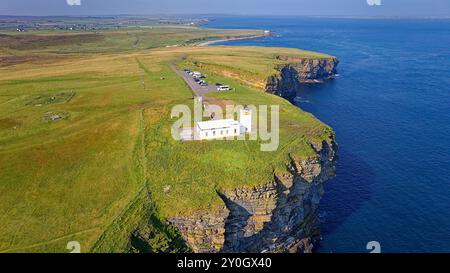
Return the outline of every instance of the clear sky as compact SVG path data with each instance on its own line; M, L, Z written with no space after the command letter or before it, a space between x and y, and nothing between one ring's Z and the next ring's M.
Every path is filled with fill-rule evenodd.
M81 15L146 14L230 14L253 15L338 15L371 16L443 16L450 17L450 0L0 0L0 15ZM368 2L376 3L381 1L381 5L369 5ZM77 4L81 1L81 5Z

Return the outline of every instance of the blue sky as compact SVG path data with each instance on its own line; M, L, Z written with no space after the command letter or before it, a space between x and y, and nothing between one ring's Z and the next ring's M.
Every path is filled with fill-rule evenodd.
M227 14L257 15L261 14L284 15L344 15L367 16L450 16L450 0L163 0L159 1L153 0L0 0L0 15L91 15L114 14ZM366 1L381 1L382 6L369 6ZM68 5L66 1L75 2L81 1L81 5Z

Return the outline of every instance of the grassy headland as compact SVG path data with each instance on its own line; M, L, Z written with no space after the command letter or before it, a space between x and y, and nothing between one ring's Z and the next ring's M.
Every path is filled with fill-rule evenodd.
M65 252L67 241L80 241L83 251L132 251L137 247L129 237L138 226L146 225L156 236L154 247L148 251L178 251L172 244L178 240L177 234L164 224L167 217L203 209L211 210L223 204L216 192L221 190L256 185L272 181L274 172L283 172L289 157L304 158L315 154L309 143L319 142L333 135L332 130L308 113L302 111L285 100L262 92L261 88L266 78L276 72L277 54L301 57L326 57L321 54L290 49L247 47L213 47L165 46L195 44L198 40L239 35L254 35L254 31L231 31L177 28L156 28L144 31L99 33L99 39L81 41L67 34L42 33L32 34L37 36L68 35L64 37L17 47L13 46L15 39L40 39L28 34L2 36L0 56L0 183L0 252L49 251ZM180 142L171 139L170 128L174 121L170 116L171 107L177 104L193 105L192 93L181 78L171 69L170 64L177 61L177 66L195 68L209 75L209 81L233 85L236 91L211 95L217 99L242 104L280 105L280 148L274 152L261 152L259 141L236 141Z

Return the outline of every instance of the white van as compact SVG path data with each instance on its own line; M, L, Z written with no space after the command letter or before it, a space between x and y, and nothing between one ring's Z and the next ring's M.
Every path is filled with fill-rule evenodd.
M202 78L203 77L202 73L195 71L194 71L192 75L194 78Z
M217 89L217 91L230 91L231 89L230 87L226 85L221 85L223 86L218 86Z

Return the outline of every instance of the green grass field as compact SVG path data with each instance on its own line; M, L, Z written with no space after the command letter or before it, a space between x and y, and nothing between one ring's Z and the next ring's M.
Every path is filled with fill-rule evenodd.
M2 44L3 52L0 57L41 56L19 62L0 65L0 252L68 252L65 245L70 241L79 241L83 252L109 252L138 251L161 252L186 251L176 231L165 224L167 217L203 209L213 209L223 204L216 192L221 190L255 185L272 181L274 172L282 172L289 157L302 158L314 155L311 144L333 136L332 130L311 115L302 111L282 98L263 93L260 87L265 77L276 72L273 67L279 62L274 58L278 54L311 57L320 57L324 55L296 50L274 48L198 47L178 47L164 48L164 46L199 39L199 35L181 34L174 30L173 35L150 33L142 34L139 46L132 50L126 49L136 37L128 33L101 34L118 39L110 44L104 40L64 46L50 45L37 48L12 49ZM236 91L211 95L217 99L242 104L255 104L280 105L281 132L279 149L274 152L261 152L259 141L237 141L177 142L170 136L170 127L174 121L170 116L171 107L177 104L193 105L192 92L169 65L175 62L181 67L192 67L208 74L210 81L219 81L236 87ZM150 232L155 235L143 247L136 230ZM217 37L225 34L198 29L193 32L211 32L209 37ZM50 120L46 117L60 113L65 118ZM130 38L122 41L120 34ZM169 193L163 190L170 185ZM237 34L231 30L227 35Z
M209 41L234 37L242 37L259 35L263 35L263 32L258 30L232 30L208 29L196 27L178 26L157 26L144 28L119 30L116 31L110 30L98 32L89 32L73 31L69 33L62 33L59 31L41 31L22 33L18 33L10 31L0 32L0 48L6 52L13 55L31 55L34 53L41 55L44 53L60 53L69 54L88 53L125 52L162 47L181 46L187 46Z

